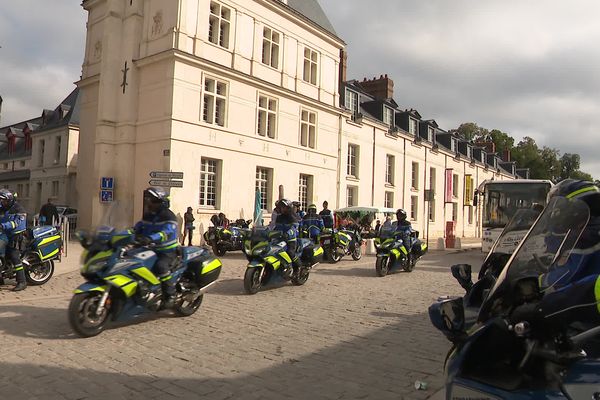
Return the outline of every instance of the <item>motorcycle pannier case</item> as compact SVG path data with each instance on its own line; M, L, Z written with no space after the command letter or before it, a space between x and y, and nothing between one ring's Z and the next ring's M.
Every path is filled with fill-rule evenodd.
M199 287L203 287L215 281L219 276L222 268L222 264L220 260L212 256L207 250L190 247L183 247L183 255L184 259L193 258L188 265L188 270L193 273L195 280Z
M58 256L63 243L62 239L56 228L49 226L44 226L32 230L33 241L32 246L38 253L42 261L50 259Z

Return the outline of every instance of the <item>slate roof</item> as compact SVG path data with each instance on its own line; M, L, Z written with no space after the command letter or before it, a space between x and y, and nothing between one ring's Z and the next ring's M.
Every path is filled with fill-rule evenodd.
M307 18L330 33L337 37L337 34L331 23L317 0L288 0L288 7Z

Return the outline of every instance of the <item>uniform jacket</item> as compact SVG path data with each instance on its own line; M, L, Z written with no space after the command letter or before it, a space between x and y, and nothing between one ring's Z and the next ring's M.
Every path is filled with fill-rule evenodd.
M23 207L16 201L9 210L0 212L0 225L4 233L10 238L22 233L26 230L26 213Z
M179 246L178 237L178 230L177 219L174 213L167 208L164 208L156 214L147 213L143 215L143 219L134 226L134 230L136 234L147 236L151 241L157 245L156 251L161 252L170 252L175 250Z

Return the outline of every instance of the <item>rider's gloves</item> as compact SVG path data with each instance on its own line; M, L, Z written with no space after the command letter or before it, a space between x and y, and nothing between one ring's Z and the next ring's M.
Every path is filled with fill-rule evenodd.
M140 234L136 234L135 237L135 243L141 246L146 246L152 243L152 240L147 236Z
M542 311L538 302L534 302L530 303L526 303L517 307L513 311L510 316L510 321L515 324L517 323L526 321L533 325L539 324L543 319Z

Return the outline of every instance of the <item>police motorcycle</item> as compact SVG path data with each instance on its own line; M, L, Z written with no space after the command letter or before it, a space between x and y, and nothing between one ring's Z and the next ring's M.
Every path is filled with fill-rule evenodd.
M297 239L296 254L300 257L301 267L298 271L292 264L292 260L287 252L287 245L282 231L272 231L265 227L255 227L251 229L244 230L244 253L247 258L248 262L244 278L244 289L249 294L255 294L264 286L291 281L293 285L298 286L305 284L309 277L310 271L318 264L314 261L323 254L323 249L319 246L312 243L310 239L301 238Z
M350 254L350 246L353 239L351 235L348 231L328 228L324 228L320 237L320 244L324 251L324 258L331 263L336 263L340 261L344 255Z
M53 275L55 266L54 261L60 258L60 252L63 242L61 235L57 228L53 226L41 226L32 229L28 229L24 234L23 245L21 252L21 257L27 283L31 285L41 285L49 281ZM13 279L16 275L12 262L4 254L0 254L0 281L4 279Z
M417 262L427 251L428 247L418 239L419 232L411 228L410 234L405 235L406 243L401 237L401 233L396 231L394 227L385 227L380 230L379 236L374 239L374 243L376 250L376 263L375 268L378 276L383 277L389 273L401 269L407 272L413 271Z
M519 244L540 214L542 210L528 209L519 209L503 230L488 253L481 266L478 276L477 281L473 284L471 265L467 264L456 264L451 266L451 273L465 291L465 295L462 297L465 317L465 326L470 327L476 322L481 304L495 283L502 270ZM438 301L444 301L450 297L446 296L438 298Z
M566 263L589 218L589 209L583 201L554 198L550 202L503 269L493 287L483 302L475 325L469 330L465 329L464 308L460 298L435 303L429 309L430 318L434 326L442 331L454 344L446 360L446 399L596 399L600 398L600 361L587 356L586 349L591 341L600 337L600 327L584 328L551 325L543 320L534 322L521 311L524 307L535 306L548 289L540 289L540 276Z
M152 245L138 243L132 230L119 230L104 224L92 232L77 231L77 236L83 248L80 272L86 282L75 289L68 311L69 322L73 330L82 337L95 336L102 332L110 321L126 321L150 313L155 313L161 310L163 297L160 280L151 270L157 258ZM177 256L171 267L171 276L175 281L176 294L174 311L177 316L188 316L194 314L201 305L204 293L215 284L222 267L221 261L213 256L209 250L204 248L191 246L179 247Z
M340 232L344 233L350 237L350 241L347 248L345 255L350 255L354 261L359 261L362 257L362 246L364 242L361 235L361 230L359 226L355 225L349 227L342 228Z
M222 256L228 251L236 251L243 250L243 243L242 230L248 228L252 220L239 219L234 222L229 224L227 228L219 226L209 227L208 231L203 235L206 243L210 244L215 255Z

